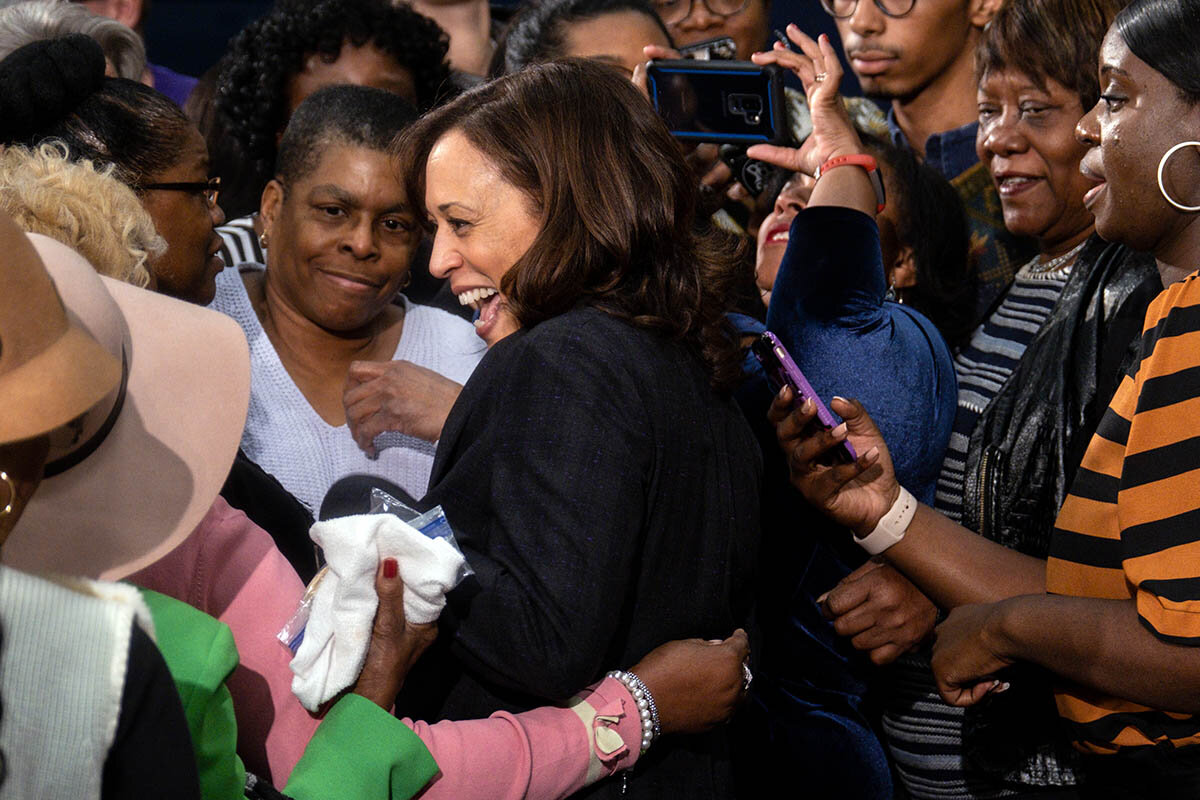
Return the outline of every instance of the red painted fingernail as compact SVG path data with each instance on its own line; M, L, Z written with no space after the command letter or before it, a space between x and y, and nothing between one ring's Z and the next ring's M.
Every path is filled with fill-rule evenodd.
M392 558L388 558L383 560L383 574L385 579L392 579L396 577L398 573L398 564L396 559Z

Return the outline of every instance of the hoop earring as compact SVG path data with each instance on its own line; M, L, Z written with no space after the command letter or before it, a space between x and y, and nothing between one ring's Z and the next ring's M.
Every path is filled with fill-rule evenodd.
M1200 141L1183 141L1171 147L1160 160L1157 172L1157 181L1160 192L1166 201L1178 210L1189 213L1200 212L1200 206L1187 206L1178 202L1168 194L1163 182L1163 174L1167 163L1171 156L1179 150L1186 147L1195 147L1200 148Z
M16 499L17 493L16 487L13 481L5 471L0 470L0 480L4 483L8 490L9 494L9 498L6 505L0 511L0 518L7 516L11 513Z
M268 249L268 235L264 232L258 236L258 241L260 248L264 251Z

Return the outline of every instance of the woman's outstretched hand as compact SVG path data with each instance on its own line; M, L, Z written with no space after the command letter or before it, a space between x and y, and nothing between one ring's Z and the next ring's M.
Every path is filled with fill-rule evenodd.
M739 629L724 641L708 641L700 639L676 640L659 646L631 668L648 688L655 701L662 733L700 733L729 720L743 697L744 662L750 657L748 639L744 630Z
M822 34L816 42L792 23L787 29L788 38L803 51L798 54L778 41L772 50L753 54L751 59L758 65L776 64L791 71L800 78L805 91L813 126L812 133L800 149L773 145L755 145L746 151L749 157L791 170L812 175L819 166L832 157L864 152L862 142L846 111L838 90L844 71L827 36Z
M395 559L383 559L377 568L375 583L379 601L364 667L351 691L365 697L386 710L390 710L409 670L437 636L437 623L421 624L408 623L405 617L403 599L404 585L398 574L398 565Z
M787 459L792 484L819 510L832 520L851 529L860 536L870 533L899 497L899 488L887 447L878 429L859 402L834 397L829 407L845 421L833 429L825 429L816 420L816 406L810 399L793 411L794 394L787 386L774 399L768 413L768 419L775 426L778 441ZM832 450L847 438L860 455L855 462L848 464L832 463Z

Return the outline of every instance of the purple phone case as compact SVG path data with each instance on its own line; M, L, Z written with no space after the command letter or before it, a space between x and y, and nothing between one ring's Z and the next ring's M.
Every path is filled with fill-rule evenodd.
M817 407L817 419L827 428L832 428L839 424L807 380L786 349L773 333L767 331L762 334L762 339L770 342L770 351L773 357L764 357L758 348L754 349L755 355L763 366L780 385L788 384L796 394L794 405L798 407L807 398L812 398ZM857 459L857 453L848 441L841 443L852 461Z

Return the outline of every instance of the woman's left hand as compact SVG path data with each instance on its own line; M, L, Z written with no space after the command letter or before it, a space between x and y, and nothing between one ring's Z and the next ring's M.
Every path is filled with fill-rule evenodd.
M823 33L816 42L802 32L795 24L787 27L787 37L803 51L798 54L778 41L772 50L753 54L751 59L758 65L776 64L790 70L800 78L805 90L813 127L812 133L800 149L773 145L755 145L746 151L749 157L794 171L812 175L819 166L832 157L861 153L864 146L845 109L839 90L843 70L828 36Z
M371 458L377 457L373 444L374 438L385 431L395 431L432 442L437 441L451 409L461 391L461 385L431 370L407 361L372 362L356 361L351 364L343 399L349 429L359 447Z
M932 664L940 695L952 706L972 706L990 693L1005 690L1008 686L995 678L997 672L1014 662L1002 652L1000 627L1005 611L1018 597L998 603L961 606L953 610L947 619L935 629Z
M408 672L420 656L437 637L437 623L421 624L409 623L405 618L403 597L404 585L398 574L398 566L395 559L383 559L377 569L375 585L379 601L365 663L351 691L365 697L386 710L390 710Z

